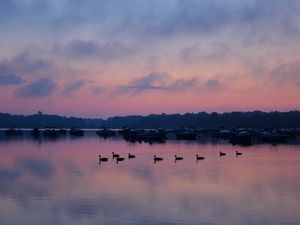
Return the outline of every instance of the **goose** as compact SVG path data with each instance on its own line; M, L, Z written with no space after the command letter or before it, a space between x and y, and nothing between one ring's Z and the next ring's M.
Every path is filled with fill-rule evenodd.
M136 157L135 155L129 153L128 155L128 159L132 159Z
M242 153L237 151L236 152L236 156L238 156L242 155Z
M101 157L101 155L99 155L99 162L107 162L108 160L109 159L105 157Z
M227 154L221 151L219 152L220 156L225 156Z
M116 158L117 158L121 155L117 154L114 154L116 153L112 152L113 159Z
M122 157L117 157L116 160L117 162L122 161L124 161L126 159Z
M179 160L183 160L183 157L182 157L175 155L174 158L175 156L175 161Z
M197 153L196 155L196 160L204 160L206 158L202 156L199 156Z
M154 156L154 161L160 161L164 159L160 157L157 157L155 154Z

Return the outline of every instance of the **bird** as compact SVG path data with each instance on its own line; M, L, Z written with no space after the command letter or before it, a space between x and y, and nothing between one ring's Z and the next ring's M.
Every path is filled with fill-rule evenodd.
M174 158L175 156L175 161L179 160L183 160L183 157L182 157L175 155Z
M113 159L116 158L117 158L121 155L117 154L114 154L116 153L112 152Z
M137 157L136 156L132 154L129 153L128 155L128 159L132 159Z
M99 163L102 162L107 162L108 160L109 159L105 157L101 157L101 155L99 155Z
M242 155L242 153L237 151L236 152L236 156L238 156Z
M117 163L120 161L124 161L126 159L124 158L119 156L119 157L116 158Z
M220 156L225 156L227 154L221 151L219 152Z
M200 156L197 154L196 153L196 158L197 162L199 160L204 160L205 158L206 157Z
M154 161L162 161L164 159L160 157L157 157L155 154L154 156Z

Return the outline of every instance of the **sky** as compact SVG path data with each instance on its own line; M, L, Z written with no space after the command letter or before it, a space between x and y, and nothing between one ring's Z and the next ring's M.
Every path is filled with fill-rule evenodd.
M164 113L249 111L256 110L270 111L275 110L284 111L300 109L300 1L293 0L101 0L0 0L0 112L7 112L17 114L33 114L40 110L45 113L70 116L101 117L105 118L118 115Z

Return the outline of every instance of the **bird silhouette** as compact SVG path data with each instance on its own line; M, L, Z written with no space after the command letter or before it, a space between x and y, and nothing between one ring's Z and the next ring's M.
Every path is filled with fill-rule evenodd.
M183 160L183 157L182 157L175 155L174 158L175 156L175 161L179 160Z
M221 151L219 153L220 156L225 156L227 154Z
M132 159L137 157L136 156L132 154L129 153L128 155L128 159Z
M197 154L196 153L196 158L197 162L199 160L204 160L205 158L206 157L200 156Z

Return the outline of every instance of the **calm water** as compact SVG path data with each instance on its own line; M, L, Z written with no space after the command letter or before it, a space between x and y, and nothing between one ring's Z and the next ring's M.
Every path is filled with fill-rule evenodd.
M129 144L121 140L104 140L92 135L83 138L71 139L67 138L55 141L37 141L23 137L18 140L0 140L0 225L79 224L198 224L226 224L257 225L268 224L273 225L300 224L300 146L282 145L261 145L244 148L223 144L208 144L181 142L168 142L164 144ZM111 159L111 151L117 152L125 156L130 152L136 154L138 158L117 163ZM98 154L109 157L109 161L98 165ZM153 153L163 157L164 161L153 163ZM204 161L195 162L195 157L197 153L206 157ZM184 156L184 160L174 163L175 154ZM236 158L235 149L244 152L241 157ZM225 151L227 156L219 158L219 150Z

